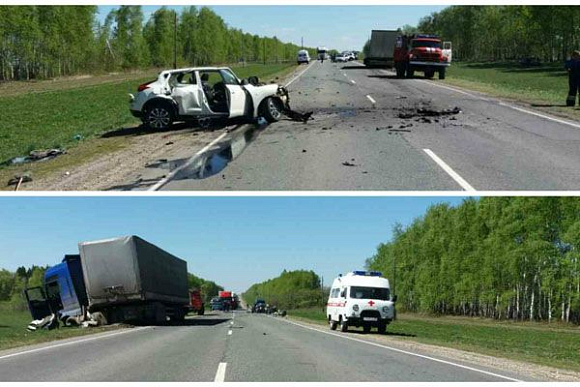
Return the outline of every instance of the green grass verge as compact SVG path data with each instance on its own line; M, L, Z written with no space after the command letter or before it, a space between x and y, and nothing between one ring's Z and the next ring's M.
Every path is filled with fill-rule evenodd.
M76 135L80 135L84 140L110 130L138 124L138 120L131 116L128 109L128 93L135 93L138 84L154 79L149 74L137 79L134 74L128 74L126 79L116 77L114 81L108 80L102 84L87 84L82 80L71 79L70 83L78 82L80 86L72 89L68 84L60 90L49 89L42 92L26 92L15 95L0 97L0 111L2 111L2 125L0 125L0 162L19 156L27 155L30 150L55 147L68 148L77 145ZM256 64L234 67L236 74L242 78L255 74L266 81L281 77L294 69L297 65L285 63L264 65ZM13 87L26 89L26 83L13 82Z
M465 350L483 354L523 361L559 368L580 371L580 357L578 353L580 346L580 328L567 325L538 323L518 323L475 318L455 317L435 317L412 314L399 314L397 320L388 326L387 334L402 340L407 340ZM288 316L321 324L326 324L324 311L320 309L289 310Z
M571 108L564 106L568 90L568 77L562 63L549 64L535 67L523 67L517 63L512 62L490 63L462 63L458 62L453 64L448 68L447 79L443 82L499 97L510 99L528 104L537 109L573 118L580 118L580 111L579 107Z
M61 327L60 329L48 330L40 330L32 332L27 331L26 327L31 322L31 317L29 311L16 311L0 307L0 350L3 350L20 346L36 344L61 339L103 332L117 329L121 326L95 327L84 329L76 327Z

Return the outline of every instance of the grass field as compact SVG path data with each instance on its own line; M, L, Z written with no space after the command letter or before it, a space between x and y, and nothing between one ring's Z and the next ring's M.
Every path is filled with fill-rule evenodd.
M26 326L31 322L31 317L29 311L15 311L0 307L0 350L26 345L37 344L54 340L97 333L116 329L120 326L112 326L104 328L100 327L96 327L84 329L75 327L62 327L59 329L49 330L41 330L33 332L27 331Z
M117 74L111 77L73 77L67 80L32 82L12 82L1 87L5 92L0 94L0 109L3 113L0 129L0 163L14 157L27 155L31 150L56 147L67 148L77 145L79 136L84 140L92 138L104 132L129 125L134 126L140 122L131 116L128 109L128 93L134 93L139 84L154 79L155 71L138 74L130 73L125 76ZM233 68L240 79L255 74L266 81L288 73L295 68L295 64L255 64Z
M399 314L398 319L387 327L387 334L402 339L449 347L495 356L530 362L543 365L573 370L580 371L580 328L567 325L536 323L517 323L476 318L454 317L434 317L411 314ZM324 312L320 309L290 310L287 315L327 325Z
M562 63L557 63L531 67L523 67L518 63L511 62L493 63L464 63L456 62L449 67L447 79L443 82L453 85L464 87L471 90L480 91L495 96L524 102L534 108L574 118L580 118L580 107L571 108L564 105L568 90L568 79Z

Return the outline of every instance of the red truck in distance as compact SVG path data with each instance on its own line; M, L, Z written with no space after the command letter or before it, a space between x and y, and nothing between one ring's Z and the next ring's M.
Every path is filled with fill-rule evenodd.
M238 296L230 291L219 291L218 296L223 302L223 309L227 311L228 310L234 310L238 308Z
M396 40L394 52L394 65L397 77L401 77L413 78L415 71L424 72L425 78L433 78L436 71L440 79L445 79L446 69L450 65L451 59L451 42L442 42L440 38L435 35L413 34L411 35L399 35Z

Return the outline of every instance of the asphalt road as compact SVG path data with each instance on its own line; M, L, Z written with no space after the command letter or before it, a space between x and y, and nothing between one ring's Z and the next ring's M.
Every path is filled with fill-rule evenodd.
M368 69L357 63L343 64L314 62L307 71L290 85L292 107L299 111L314 111L313 120L306 124L285 120L258 130L240 130L223 137L186 168L182 168L163 189L168 190L406 190L576 190L580 188L580 124L552 117L477 94L451 88L442 80L396 79L388 70ZM438 117L417 115L417 109L440 111L457 107L462 112ZM183 165L183 159L167 163L172 170Z
M343 381L347 382L374 381L499 381L530 380L521 376L450 359L435 358L384 346L366 340L364 334L354 332L344 333L331 332L323 327L319 329L299 325L280 318L238 312L234 313L216 313L191 319L183 326L143 327L0 352L0 381L236 381L256 382L261 381Z

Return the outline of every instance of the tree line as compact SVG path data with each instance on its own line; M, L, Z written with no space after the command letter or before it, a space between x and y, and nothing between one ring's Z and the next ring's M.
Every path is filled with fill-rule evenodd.
M391 281L392 290L399 296L398 307L405 311L468 316L479 316L498 319L545 321L558 320L580 324L580 199L572 197L488 197L480 199L467 199L460 205L453 207L447 204L432 205L422 217L415 219L407 228L397 224L393 230L392 240L378 246L376 254L367 259L367 269L382 271Z
M311 271L304 270L288 271L284 270L280 276L253 285L241 295L246 304L252 306L257 299L264 299L268 304L277 306L280 309L289 309L304 308L321 305L326 299L328 294L321 289L321 281L318 275Z
M0 269L0 306L8 307L12 309L21 310L26 310L28 307L23 293L24 289L43 285L44 277L45 273L49 266L38 266L34 265L29 268L23 266L18 268L15 272L11 272L5 269ZM199 289L206 300L208 300L217 295L219 291L224 288L214 282L196 276L188 272L188 284L190 289Z
M580 6L543 6L520 5L500 6L451 6L423 18L419 22L415 30L408 25L403 28L409 32L416 32L436 34L453 43L453 54L455 59L468 61L491 60L510 60L534 57L549 62L565 60L573 50L580 49Z
M68 75L143 69L151 67L169 67L173 65L175 52L178 66L191 66L245 62L269 62L294 61L300 47L294 44L281 42L277 37L262 37L228 26L223 19L208 7L185 7L180 14L165 7L158 8L146 22L141 6L120 6L110 12L102 22L97 20L97 6L0 6L0 80L19 80L42 79ZM316 50L308 48L313 56Z

